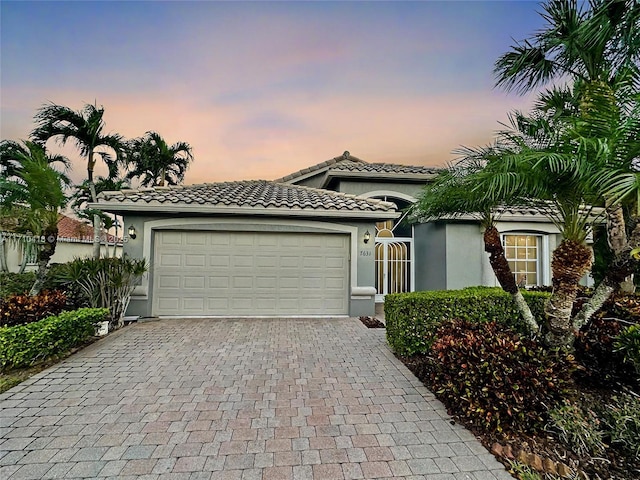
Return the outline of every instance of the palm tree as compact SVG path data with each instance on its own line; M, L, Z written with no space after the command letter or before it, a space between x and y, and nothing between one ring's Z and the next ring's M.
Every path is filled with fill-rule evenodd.
M105 124L103 118L105 108L88 104L80 111L74 111L67 107L51 103L41 107L35 116L36 126L32 133L32 137L35 141L43 143L54 137L63 145L71 138L87 161L87 179L93 203L98 201L94 183L94 170L98 157L108 166L110 176L117 174L118 160L122 158L123 140L119 134L104 134ZM101 220L99 215L93 215L94 230L93 253L97 259L100 255L100 236Z
M24 145L10 141L3 141L0 147L0 156L4 174L0 178L0 202L4 211L9 213L26 209L26 221L22 228L32 232L40 241L38 255L38 269L35 282L30 292L31 295L38 294L46 278L48 264L56 249L58 232L57 226L59 210L65 206L67 199L64 193L64 186L69 184L68 177L51 167L52 163L68 164L68 160L60 155L48 156L44 147L33 142L24 141Z
M485 250L489 255L490 264L502 289L511 295L522 317L526 329L532 337L539 331L539 327L517 284L506 257L499 233L495 224L499 214L500 200L493 198L488 198L475 189L475 185L471 181L473 175L482 169L495 153L495 147L486 147L476 150L468 148L459 151L464 156L448 169L440 171L434 180L425 186L419 199L412 208L412 216L428 220L443 218L456 218L467 215L478 219L484 231L483 235Z
M117 236L117 218L113 218L108 214L100 210L89 208L88 205L92 200L91 191L88 181L84 181L83 183L74 187L74 192L71 197L71 207L76 215L80 218L88 220L92 219L95 215L99 215L101 219L101 223L108 231L112 226L116 226L116 238ZM129 187L129 183L125 180L120 178L106 177L101 176L95 179L94 186L97 195L106 191L117 191ZM114 257L117 248L114 244ZM108 257L108 246L106 250Z
M494 70L497 76L497 85L524 93L549 84L553 81L569 78L584 85L584 96L588 97L590 92L609 90L624 81L637 84L639 72L638 59L640 52L640 37L637 32L640 19L640 3L636 0L592 0L588 3L575 0L548 0L543 6L542 16L548 24L531 38L517 43L496 61Z
M176 185L183 181L186 170L193 159L191 146L184 142L178 142L170 146L166 142L157 132L147 132L144 137L133 140L129 146L129 163L133 168L127 175L128 179L139 178L142 186L153 186Z
M598 191L605 201L609 243L617 258L610 266L609 282L603 282L583 313L582 324L617 286L611 287L611 281L627 270L629 253L628 242L633 236L627 237L620 196L616 202L598 179L609 177L609 186L616 183L611 177L612 159L620 166L622 157L619 152L630 149L618 148L620 138L618 129L623 123L621 119L629 110L625 103L637 96L640 83L640 5L637 0L592 0L588 5L572 0L557 0L545 2L542 15L548 25L530 39L519 42L497 60L495 67L497 85L524 93L553 82L570 80L577 107L573 115L576 122L569 122L573 137L571 144L580 146L581 157L598 166L588 165L579 160L570 168L571 158L562 157L563 166L578 173L584 187ZM572 244L566 243L567 252L554 258L560 271L572 268L570 259L575 257L578 251L570 252ZM624 158L622 171L618 170L617 175L629 173L633 156ZM576 176L569 178L575 183Z

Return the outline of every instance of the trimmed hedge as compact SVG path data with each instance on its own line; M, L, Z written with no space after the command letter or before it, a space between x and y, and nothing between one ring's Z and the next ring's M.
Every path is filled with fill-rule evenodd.
M427 353L436 337L436 331L442 321L454 319L463 319L473 322L481 322L498 321L524 334L523 326L516 307L510 295L499 288L483 287L474 287L461 290L441 291L428 291L394 294L390 294L385 297L385 312L387 340L394 351L399 355L408 356L420 353ZM540 325L544 320L544 303L551 294L544 292L531 292L523 291L522 293Z
M63 353L74 347L78 346L95 333L95 324L105 320L108 314L108 309L104 308L96 309L84 308L74 311L66 312L29 324L11 327L0 327L0 369L6 369L30 366L51 356Z

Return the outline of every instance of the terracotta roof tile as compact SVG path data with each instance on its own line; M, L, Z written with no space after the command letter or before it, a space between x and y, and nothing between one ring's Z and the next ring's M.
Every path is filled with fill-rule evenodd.
M58 236L59 240L64 241L92 243L93 235L93 226L73 218L60 214L58 218ZM107 237L108 243L113 243L114 241L121 242L121 238L120 238L108 233Z

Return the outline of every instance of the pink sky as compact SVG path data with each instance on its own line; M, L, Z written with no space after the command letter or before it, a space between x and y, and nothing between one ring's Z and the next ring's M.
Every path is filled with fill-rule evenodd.
M341 154L346 150L367 161L442 166L453 159L451 152L461 146L488 144L509 110L527 108L528 100L493 89L492 65L498 55L506 51L514 38L526 38L539 24L535 2L315 3L126 2L43 3L2 1L0 132L2 139L25 139L33 127L33 116L39 106L50 101L78 110L87 102L104 106L107 130L132 138L154 129L170 143L184 140L192 145L195 161L186 176L185 183L261 178L273 179ZM79 181L85 178L84 164L71 147L63 150L75 160L72 178ZM21 28L27 18L31 28Z

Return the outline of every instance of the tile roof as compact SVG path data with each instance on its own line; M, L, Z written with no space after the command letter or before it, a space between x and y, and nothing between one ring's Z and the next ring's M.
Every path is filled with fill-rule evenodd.
M58 218L58 237L59 241L76 242L83 242L92 243L93 235L93 226L73 218L60 214ZM121 243L122 239L111 234L107 234L107 239L109 243L113 243L114 240Z
M368 163L356 157L351 156L349 152L345 151L342 155L290 174L275 181L278 182L289 182L316 172L329 171L335 176L336 173L348 173L368 174L376 176L384 175L395 176L401 175L414 176L434 176L440 169L435 167L419 166L415 166L387 163Z
M358 217L364 213L383 214L386 219L397 216L395 204L372 199L365 199L346 194L296 185L259 180L201 184L184 186L157 187L134 190L123 190L115 192L102 192L98 198L98 207L108 211L128 210L133 211L197 211L213 213L284 214L336 214L340 216L351 213Z

